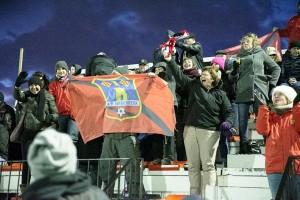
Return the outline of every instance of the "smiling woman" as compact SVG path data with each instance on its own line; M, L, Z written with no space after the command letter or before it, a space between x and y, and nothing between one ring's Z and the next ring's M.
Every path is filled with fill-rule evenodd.
M218 88L218 86L220 79L216 71L210 66L202 68L202 73L200 78L191 78L183 73L176 64L174 57L166 52L162 52L170 70L175 78L176 82L189 94L188 100L189 99L186 111L186 118L184 121L185 126L183 134L189 170L190 194L203 195L206 186L215 186L216 184L215 160L221 132L224 133L230 131L231 125L233 122L233 114L230 102L225 92ZM202 182L201 177L201 169L203 169L203 185L199 184Z

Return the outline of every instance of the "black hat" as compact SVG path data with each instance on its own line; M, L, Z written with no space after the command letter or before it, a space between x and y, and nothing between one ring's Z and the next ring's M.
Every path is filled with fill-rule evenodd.
M147 65L148 63L149 62L145 59L141 59L143 60L140 60L139 65Z
M292 47L296 47L300 48L300 40L295 40L291 42L290 45L289 49L294 48Z
M38 85L41 87L42 87L42 83L40 77L36 76L32 76L28 81L28 87L33 84Z
M191 38L195 38L195 34L191 32L189 32L189 36L185 37L188 39Z
M215 55L227 55L227 52L224 50L217 50L215 53Z

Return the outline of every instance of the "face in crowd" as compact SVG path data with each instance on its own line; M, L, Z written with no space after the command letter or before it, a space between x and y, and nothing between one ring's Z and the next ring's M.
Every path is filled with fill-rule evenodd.
M31 84L30 86L29 84L29 91L33 94L38 94L39 93L41 89L40 85L35 84Z
M67 74L68 73L66 69L64 68L59 67L56 72L56 75L60 77L65 77Z
M194 64L192 59L187 58L186 60L185 58L182 65L184 70L190 69L194 67Z
M292 56L297 57L299 57L300 55L300 48L298 47L292 47L294 48L290 48L290 52Z
M189 38L185 38L184 41L185 44L191 45L195 43L195 38L191 38L193 37Z
M286 105L288 104L288 100L287 98L283 93L279 92L275 92L274 95L273 103L275 107Z

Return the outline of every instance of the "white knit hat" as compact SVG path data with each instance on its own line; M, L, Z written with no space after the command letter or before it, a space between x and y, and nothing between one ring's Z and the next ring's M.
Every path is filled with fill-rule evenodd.
M280 86L275 87L272 92L272 101L274 102L275 99L274 94L277 92L283 93L287 98L288 100L288 104L293 102L293 101L297 94L295 90L292 87L284 85L280 85Z
M58 132L54 129L49 128L37 134L31 145L30 145L27 157L28 163L32 172L33 179L34 181L41 178L51 176L57 174L72 174L76 172L77 166L77 151L70 136L65 133Z

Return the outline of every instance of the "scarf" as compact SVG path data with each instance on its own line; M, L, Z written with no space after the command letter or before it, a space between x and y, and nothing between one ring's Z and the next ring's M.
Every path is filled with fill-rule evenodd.
M61 82L63 82L67 80L69 75L67 72L66 75L62 77L61 77L57 75L56 74L56 79Z
M289 103L291 104L283 105L284 106L279 106L275 107L275 110L277 114L281 115L288 111L293 107L293 103Z
M28 102L31 103L36 100L38 107L36 111L36 116L38 120L42 122L43 121L45 120L45 115L44 111L46 102L46 93L45 89L41 89L41 90L38 94L34 94L29 91L26 91L26 94Z
M190 77L191 78L199 77L200 75L199 70L197 68L193 67L194 68L184 69L183 70L183 74L184 74Z

